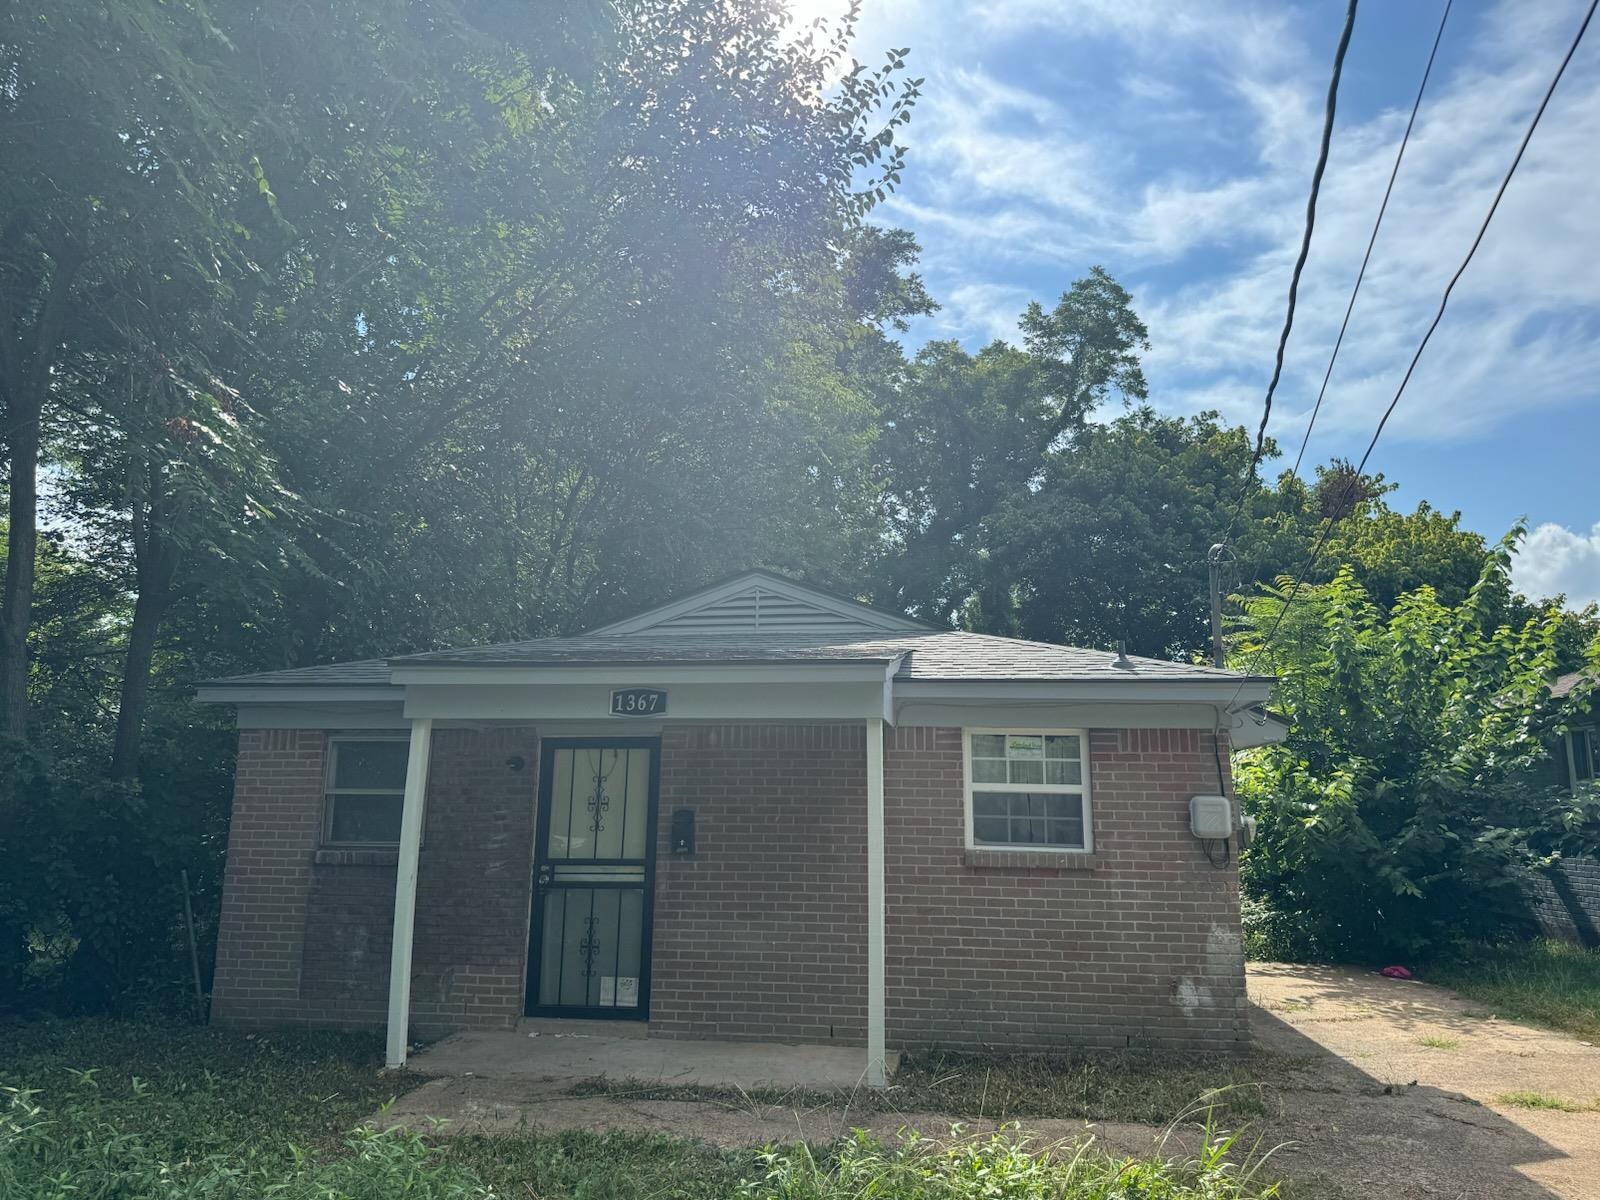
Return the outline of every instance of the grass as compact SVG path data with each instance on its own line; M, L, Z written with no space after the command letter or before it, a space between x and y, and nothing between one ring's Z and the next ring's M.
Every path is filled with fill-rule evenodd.
M1570 1113L1591 1112L1600 1110L1600 1105L1595 1102L1582 1103L1569 1100L1550 1093L1531 1091L1514 1091L1501 1094L1496 1097L1497 1102L1505 1105L1527 1109L1557 1111Z
M1600 952L1550 939L1503 946L1475 946L1430 967L1425 978L1448 987L1503 1018L1532 1022L1573 1034L1587 1040L1600 1040Z
M1259 1157L1214 1125L1166 1155L1136 1161L1112 1156L1091 1142L1052 1147L1029 1145L1012 1128L993 1135L882 1144L863 1136L836 1146L723 1152L680 1138L615 1131L435 1138L358 1128L364 1118L418 1079L381 1073L381 1046L376 1038L325 1034L250 1036L230 1032L100 1021L0 1025L0 1197L137 1197L141 1200L381 1200L404 1195L410 1200L633 1200L844 1200L869 1194L882 1200L1098 1200L1139 1195L1178 1200L1260 1200L1280 1194ZM1250 1107L1245 1086L1224 1094L1228 1110L1185 1108L1196 1094L1260 1072L1250 1065L1178 1060L974 1060L931 1055L908 1063L898 1102L978 1115L1115 1115L1123 1119L1233 1120ZM888 1103L863 1090L857 1104Z
M571 1089L573 1095L709 1102L740 1110L836 1107L864 1113L941 1113L1006 1122L1020 1118L1038 1117L1163 1124L1178 1118L1202 1095L1231 1117L1253 1117L1265 1113L1263 1089L1279 1084L1306 1065L1280 1056L1256 1054L1244 1059L1135 1053L1089 1057L1057 1055L985 1055L926 1053L905 1056L891 1086L882 1090L744 1089L660 1084L640 1080L600 1078L581 1082Z
M1420 1038L1419 1042L1422 1046L1435 1049L1452 1050L1457 1049L1460 1043L1458 1039L1436 1035L1427 1035Z

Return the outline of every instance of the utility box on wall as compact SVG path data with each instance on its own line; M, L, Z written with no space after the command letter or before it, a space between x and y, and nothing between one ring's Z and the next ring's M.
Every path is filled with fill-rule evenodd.
M1225 795L1195 795L1190 800L1191 829L1194 837L1209 840L1230 838L1233 832L1231 803Z

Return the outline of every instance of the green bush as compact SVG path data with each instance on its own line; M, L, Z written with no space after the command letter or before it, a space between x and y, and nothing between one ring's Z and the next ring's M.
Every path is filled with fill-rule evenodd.
M1297 960L1412 960L1462 941L1513 938L1533 932L1528 881L1551 854L1590 849L1600 828L1600 793L1564 796L1539 781L1548 742L1586 697L1577 690L1560 702L1549 696L1563 624L1557 609L1534 615L1516 628L1508 623L1510 538L1487 559L1481 577L1461 605L1445 606L1428 586L1402 596L1388 612L1376 606L1347 567L1328 585L1306 589L1291 600L1284 589L1249 601L1238 645L1253 668L1280 676L1273 702L1292 722L1285 742L1242 753L1235 771L1239 796L1258 821L1258 835L1241 860L1241 883L1247 900L1247 950L1259 956ZM1600 642L1589 654L1600 668Z
M0 1012L102 1013L196 1012L183 906L182 873L187 870L192 887L203 978L209 975L227 819L225 792L213 777L231 768L226 748L206 744L196 749L192 768L152 773L142 781L110 780L53 763L37 748L13 739L0 740Z
M1188 1160L1114 1158L1102 1153L1089 1140L1059 1148L1034 1149L1011 1130L984 1137L958 1137L944 1146L911 1136L893 1148L861 1132L821 1160L805 1145L765 1153L763 1178L743 1185L745 1200L856 1200L867 1196L891 1200L1250 1200L1279 1196L1278 1184L1256 1182L1260 1161L1235 1162L1236 1138L1207 1125L1202 1148Z

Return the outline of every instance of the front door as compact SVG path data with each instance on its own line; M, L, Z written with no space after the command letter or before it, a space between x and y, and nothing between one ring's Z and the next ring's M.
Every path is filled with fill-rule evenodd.
M642 738L547 739L542 748L527 1005L528 1015L628 1019L647 1019L658 773L658 741Z

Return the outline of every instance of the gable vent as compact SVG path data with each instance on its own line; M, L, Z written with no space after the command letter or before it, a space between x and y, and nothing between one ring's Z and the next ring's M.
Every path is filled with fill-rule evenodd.
M680 614L653 626L652 632L671 631L682 633L728 634L734 633L807 634L838 634L850 636L881 634L882 630L842 614L833 612L767 589L753 587L737 594Z

